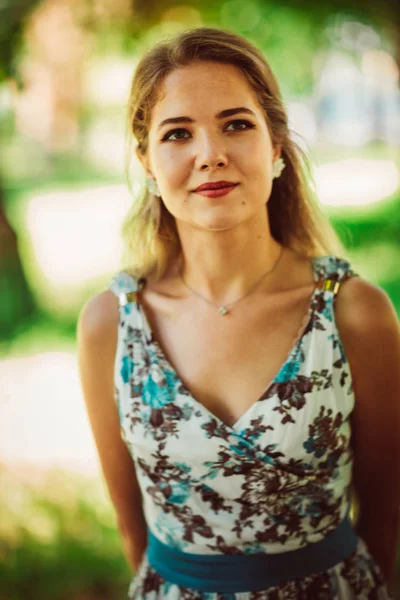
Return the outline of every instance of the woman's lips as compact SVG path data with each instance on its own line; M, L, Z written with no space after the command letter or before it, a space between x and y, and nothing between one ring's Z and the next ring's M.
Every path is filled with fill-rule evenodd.
M217 189L210 189L198 190L194 192L196 193L209 198L214 198L223 196L227 194L231 191L236 187L236 184L233 185L221 187Z

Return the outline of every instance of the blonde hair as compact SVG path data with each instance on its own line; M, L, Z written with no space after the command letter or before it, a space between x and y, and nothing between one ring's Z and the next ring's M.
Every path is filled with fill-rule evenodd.
M128 110L128 144L132 139L132 133L137 143L137 152L145 156L148 146L148 132L152 109L157 101L160 87L165 77L175 69L186 66L196 61L211 61L234 65L244 74L255 93L263 110L274 147L281 146L281 156L287 164L279 179L274 180L271 195L267 204L271 233L276 241L305 256L318 256L328 254L343 254L343 248L333 228L321 211L315 198L310 184L311 178L309 164L303 151L290 137L288 120L276 79L261 52L246 39L234 33L214 28L202 27L183 32L171 39L158 43L143 56L138 65L132 82ZM161 278L172 261L179 255L180 243L174 218L159 198L144 189L138 195L123 225L124 249L124 264L129 271L140 277L152 276L157 280Z

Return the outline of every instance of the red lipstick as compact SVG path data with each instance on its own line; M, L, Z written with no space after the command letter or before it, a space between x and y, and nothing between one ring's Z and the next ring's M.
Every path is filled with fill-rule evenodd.
M228 181L219 181L217 182L209 182L201 185L197 187L194 191L204 196L212 198L223 196L227 194L231 191L236 187L237 183Z

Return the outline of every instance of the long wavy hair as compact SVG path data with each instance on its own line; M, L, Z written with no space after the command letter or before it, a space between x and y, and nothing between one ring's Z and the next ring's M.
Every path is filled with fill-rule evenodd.
M276 241L305 256L319 256L329 254L344 254L344 249L328 220L321 211L313 191L309 164L303 151L290 136L287 115L276 79L260 50L240 35L215 28L201 27L185 31L172 38L158 43L145 53L138 64L133 78L128 105L127 118L127 169L132 155L132 142L136 142L136 151L145 156L148 148L148 134L152 109L157 101L160 88L165 77L175 69L189 65L196 61L212 61L236 66L244 74L255 93L264 113L274 147L281 145L281 155L286 165L280 177L274 181L271 194L267 205L271 234ZM173 260L179 256L180 242L174 218L166 208L161 199L152 194L142 185L124 222L122 231L124 240L123 266L138 277L151 277L159 281Z

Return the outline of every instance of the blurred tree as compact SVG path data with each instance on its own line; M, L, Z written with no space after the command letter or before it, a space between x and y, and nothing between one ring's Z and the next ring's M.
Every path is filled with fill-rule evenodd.
M34 302L25 278L18 252L17 241L17 236L7 220L4 210L3 191L0 180L0 340L4 340L9 338L17 331L23 320L31 316L35 308Z
M18 251L17 237L6 216L4 204L4 190L0 172L0 322L0 340L4 340L10 337L27 317L31 316L35 309L35 304L26 281ZM17 67L18 63L17 59L22 47L22 42L25 21L38 0L4 0L0 6L0 85L7 80L14 80L20 88L22 82Z
M316 35L334 15L341 13L357 19L366 20L377 27L386 31L392 39L395 49L395 59L400 67L400 13L398 0L362 0L304 0L284 0L278 7L283 11L289 8L298 12L299 16L308 19L313 26ZM171 8L171 0L131 0L135 19L131 26L137 31L141 28L153 25L159 21L163 14ZM206 15L216 15L223 4L230 4L229 0L202 0L201 7L201 12ZM253 0L260 10L277 7L275 2L262 0ZM197 0L185 0L185 5L198 9L199 5ZM240 21L236 25L240 31Z
M21 42L23 35L24 24L27 17L39 0L3 0L0 6L0 83L9 78L18 79L17 64L17 60L18 52L21 46Z

